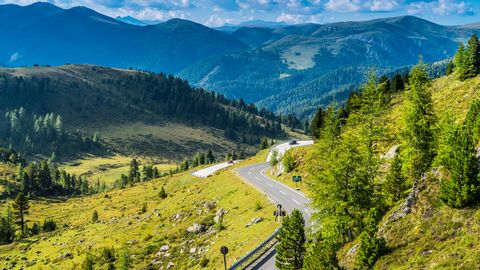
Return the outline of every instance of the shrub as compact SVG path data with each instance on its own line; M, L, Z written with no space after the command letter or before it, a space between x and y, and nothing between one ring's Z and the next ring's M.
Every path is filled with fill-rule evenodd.
M207 267L208 263L209 263L209 259L208 259L204 257L200 260L199 265L204 268Z
M93 222L91 223L96 223L98 221L99 215L98 217L98 212L95 210L92 215L91 221Z
M57 229L57 226L55 222L51 219L45 219L42 228L44 232L51 232Z
M254 206L255 211L259 211L259 210L263 209L263 208L262 204L258 201L254 203L256 204Z
M101 256L105 262L106 262L110 263L115 261L116 259L115 253L115 249L112 247L106 247L101 250Z
M159 193L159 197L162 199L168 198L166 197L168 196L163 186L162 187Z

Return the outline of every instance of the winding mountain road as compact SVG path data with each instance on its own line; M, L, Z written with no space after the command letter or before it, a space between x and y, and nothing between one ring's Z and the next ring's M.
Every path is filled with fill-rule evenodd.
M262 163L241 167L236 170L237 173L248 182L267 195L272 202L276 204L281 204L284 210L286 210L288 214L295 209L301 210L306 221L307 226L311 224L310 221L312 211L309 207L309 199L302 193L286 185L267 176L265 173L271 166L267 163ZM275 249L273 248L268 250L266 254L249 269L276 270L275 263Z

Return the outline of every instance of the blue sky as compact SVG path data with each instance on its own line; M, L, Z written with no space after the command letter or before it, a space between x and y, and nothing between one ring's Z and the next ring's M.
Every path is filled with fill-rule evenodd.
M244 21L256 20L283 21L291 24L308 22L323 23L342 21L360 20L403 15L415 15L441 24L450 25L471 23L480 21L478 14L480 10L480 0L345 0L49 0L53 4L65 8L76 6L86 6L110 16L131 16L143 20L157 20L162 21L177 17L191 20L211 26L220 26L227 23L234 24ZM0 0L0 3L13 3L21 5L26 5L36 1L28 0Z

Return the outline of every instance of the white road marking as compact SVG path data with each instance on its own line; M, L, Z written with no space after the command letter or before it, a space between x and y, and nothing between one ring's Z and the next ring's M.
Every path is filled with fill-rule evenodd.
M300 203L294 199L291 200L298 205L300 205Z
M307 212L307 215L311 216L311 213L308 211L309 210L305 208L304 210L306 214Z
M260 180L260 177L259 179L256 175L255 178L256 180Z
M287 195L287 193L283 192L285 191L279 190L281 194L282 192L283 195Z
M274 186L269 183L266 183L268 186L272 187Z

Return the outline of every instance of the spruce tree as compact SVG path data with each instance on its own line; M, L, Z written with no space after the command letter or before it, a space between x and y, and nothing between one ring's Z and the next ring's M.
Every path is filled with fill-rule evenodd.
M365 221L365 227L364 231L360 234L359 239L360 244L357 255L356 260L356 269L372 269L377 259L385 253L386 249L386 244L384 239L377 236L377 224L376 217L377 215L375 209L372 209L366 217L364 223Z
M479 185L477 160L475 154L475 144L469 131L465 125L457 126L452 122L450 127L444 127L442 134L442 140L440 143L438 161L442 165L449 171L449 179L442 179L441 184L440 196L445 203L452 207L459 208L471 205L478 201L479 189Z
M276 260L275 265L281 270L297 270L302 269L305 252L305 244L306 240L305 231L305 222L302 214L298 209L294 209L291 214L285 217L282 223L282 227L277 237L278 243L276 247Z
M310 133L312 134L314 138L319 138L320 134L320 130L323 126L324 122L324 114L325 114L322 108L320 107L319 107L316 112L310 123L309 130L310 128Z
M128 180L132 183L139 182L140 178L139 164L137 160L135 158L131 160L129 170L128 176Z
M162 185L160 192L159 191L159 196L162 200L163 199L167 198L167 194L163 186Z
M476 76L480 73L480 48L479 39L478 37L475 33L469 40L467 44L467 48L465 52L465 58L466 78L472 78Z
M461 80L465 80L467 71L466 68L466 62L465 47L463 43L460 43L459 47L455 56L454 59L455 70L457 74L457 78Z
M25 217L28 212L30 205L29 207L28 197L27 199L21 191L20 193L18 193L16 198L13 202L13 212L17 219L16 224L19 225L22 233L25 233Z
M413 68L411 72L408 86L405 94L406 98L405 112L404 116L405 128L403 135L404 154L406 167L408 173L408 177L412 180L417 179L430 168L433 159L435 155L434 127L436 121L431 96L427 89L428 79L425 66L421 60L420 63Z
M396 154L390 166L390 169L384 183L384 191L386 192L388 200L389 200L390 204L393 204L403 197L403 192L407 189L405 178L402 172L402 162L399 154Z

